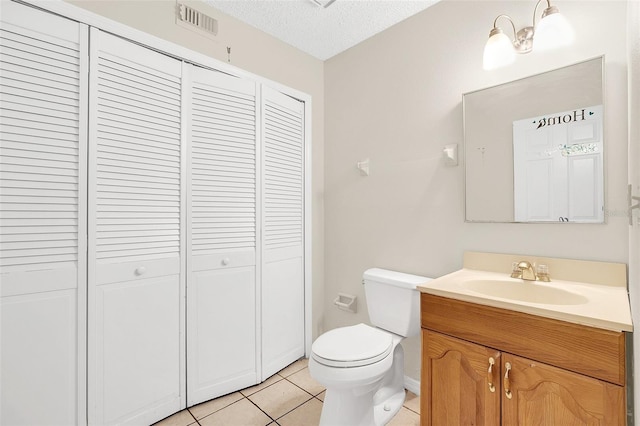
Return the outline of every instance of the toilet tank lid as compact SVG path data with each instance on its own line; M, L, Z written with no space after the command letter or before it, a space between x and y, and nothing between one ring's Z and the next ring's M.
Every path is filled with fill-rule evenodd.
M364 272L363 277L364 280L374 281L411 289L415 289L419 285L429 282L432 278L383 269L379 268L370 268Z

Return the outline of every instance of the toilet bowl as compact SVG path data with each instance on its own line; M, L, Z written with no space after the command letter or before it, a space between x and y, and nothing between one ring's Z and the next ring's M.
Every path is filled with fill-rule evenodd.
M429 278L374 268L366 271L364 275L365 294L372 325L360 324L335 329L321 335L313 344L309 364L309 371L312 377L327 389L319 425L332 426L360 426L383 425L389 422L402 406L405 397L404 384L404 353L400 342L406 337L417 335L419 331L419 293L415 287L430 280Z

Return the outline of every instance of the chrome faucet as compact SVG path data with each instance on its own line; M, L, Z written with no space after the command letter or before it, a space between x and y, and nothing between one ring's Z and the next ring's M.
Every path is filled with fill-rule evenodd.
M525 280L532 281L536 281L537 277L533 267L530 262L526 261L520 261L513 270L511 277L514 278L519 278Z

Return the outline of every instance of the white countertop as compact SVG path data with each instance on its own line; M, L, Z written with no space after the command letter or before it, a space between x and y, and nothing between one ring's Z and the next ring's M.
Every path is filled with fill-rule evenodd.
M421 292L483 305L506 309L603 329L615 331L633 331L629 299L626 287L604 285L552 279L549 283L526 281L510 278L507 274L470 269L463 269L430 281L417 287ZM547 286L564 290L568 292L584 296L587 301L577 304L563 304L557 301L551 304L530 302L487 295L469 288L463 284L473 280L513 281L513 285Z

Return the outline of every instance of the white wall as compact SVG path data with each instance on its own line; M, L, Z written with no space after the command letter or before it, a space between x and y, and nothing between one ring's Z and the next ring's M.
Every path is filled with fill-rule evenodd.
M530 54L518 57L516 63L508 68L490 72L482 70L483 48L495 17L503 12L511 15L518 26L529 26L535 2L513 1L444 1L327 61L325 65L325 230L325 325L327 329L368 320L361 281L362 272L369 267L381 267L434 277L451 272L461 267L463 252L468 250L621 262L628 263L628 243L626 209L627 158L626 1L554 2L572 23L576 32L576 42L573 47L554 52ZM444 167L441 151L445 144L463 144L462 113L462 93L479 89L591 58L606 54L605 135L605 167L607 223L602 225L558 224L491 224L465 223L463 211L463 167ZM420 366L419 337L405 341L406 375L419 380ZM361 301L357 315L339 311L331 302L338 292L357 294ZM354 164L365 158L371 158L371 176L361 177Z
M306 93L312 96L312 176L313 282L313 294L312 323L314 339L322 329L324 264L324 207L323 202L324 170L324 68L323 62L254 28L216 10L199 1L183 2L219 21L218 35L214 41L198 33L175 24L176 0L68 0L70 3L129 26L204 54L252 73L269 79ZM231 47L230 62L226 47Z

